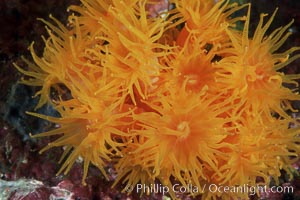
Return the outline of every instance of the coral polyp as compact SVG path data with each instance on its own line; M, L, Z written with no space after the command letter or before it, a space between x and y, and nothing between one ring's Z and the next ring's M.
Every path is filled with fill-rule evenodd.
M84 172L82 180L84 185L90 163L97 167L102 175L108 178L107 165L111 166L115 169L117 176L113 184L123 183L134 187L138 184L150 186L158 182L163 185L170 188L169 195L173 198L179 197L176 191L171 189L174 183L186 188L191 185L199 190L187 191L187 195L200 196L204 199L245 199L250 195L246 192L211 192L205 187L211 184L232 187L240 186L255 187L259 184L269 185L273 179L278 185L282 170L292 178L294 171L292 166L300 153L298 121L289 114L297 111L293 109L291 101L300 100L300 95L296 92L300 75L294 74L287 75L281 70L300 56L297 52L300 48L296 47L283 51L279 50L290 35L289 29L291 22L270 32L269 28L276 15L276 11L270 16L262 14L253 35L250 34L250 4L240 5L224 0L219 1L207 0L194 1L186 0L169 0L170 6L163 9L155 10L156 0L81 0L81 6L70 5L69 24L65 26L52 16L52 23L41 19L46 25L49 34L49 38L44 38L45 46L43 54L39 57L35 52L33 43L30 47L33 62L23 59L28 67L23 69L16 65L17 69L25 75L21 82L28 85L42 88L34 95L39 98L37 109L46 104L51 104L59 114L59 118L31 112L27 113L57 124L59 128L31 136L35 138L58 135L57 139L47 145L41 152L54 147L64 147L64 152L60 161L62 165L58 173L68 173L77 159L82 157ZM55 91L56 97L51 94Z

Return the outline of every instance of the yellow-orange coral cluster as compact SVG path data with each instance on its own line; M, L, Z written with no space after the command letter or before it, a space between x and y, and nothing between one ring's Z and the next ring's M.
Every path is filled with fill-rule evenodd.
M170 6L167 10L153 10L156 0L81 0L81 6L70 6L69 25L65 26L51 16L53 23L42 20L47 26L49 36L45 41L45 47L42 57L37 56L32 43L30 49L34 63L25 59L28 66L26 70L16 66L27 78L22 79L22 83L34 86L40 86L38 108L47 103L51 103L60 114L59 118L34 113L30 114L58 124L59 128L33 136L38 137L61 135L58 139L51 143L41 151L54 147L65 147L65 152L60 160L64 162L59 172L68 172L78 157L82 157L84 161L84 184L90 163L98 167L105 177L107 163L112 163L118 175L114 185L120 182L131 185L139 183L151 185L158 181L167 186L177 183L185 187L192 185L198 188L199 192L191 195L202 195L203 199L217 198L228 199L247 198L248 193L211 193L207 190L201 190L208 184L235 186L243 185L255 186L259 176L262 184L268 185L272 177L277 183L282 169L292 177L292 165L300 151L299 129L290 127L291 123L297 123L287 112L295 112L289 101L300 100L300 96L296 92L298 75L286 75L280 70L300 56L295 53L299 48L292 48L283 52L279 50L290 34L287 30L292 23L274 30L267 36L268 29L274 18L276 11L269 18L263 13L253 35L249 33L250 13L250 5L230 4L228 0L215 1L211 0L169 0ZM50 98L50 92L53 88L58 94L58 98L54 100ZM286 87L286 83L295 85L294 90ZM236 13L245 10L245 16L237 16ZM244 25L241 30L236 27L237 22ZM170 190L170 195L175 198L176 194Z

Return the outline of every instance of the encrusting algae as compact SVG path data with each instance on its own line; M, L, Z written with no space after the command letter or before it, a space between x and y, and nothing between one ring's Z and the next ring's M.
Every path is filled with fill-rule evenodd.
M40 151L43 152L53 147L64 147L65 151L61 158L62 166L58 173L68 173L78 156L84 160L83 185L88 173L88 166L92 164L99 168L102 174L107 177L106 167L109 163L113 165L118 175L113 185L122 183L134 186L139 183L149 185L159 182L163 185L170 187L176 183L185 187L192 185L198 188L198 193L189 192L193 196L201 195L203 199L248 199L248 192L210 192L204 187L210 184L223 185L231 187L246 185L250 187L258 184L269 185L272 178L278 184L282 169L292 178L294 173L292 165L300 152L299 128L290 125L298 122L287 113L296 112L289 102L300 99L297 80L300 75L286 75L280 70L300 56L297 52L300 48L295 47L283 52L278 51L290 34L288 29L292 23L274 30L269 35L269 29L277 10L270 17L263 13L253 35L249 34L250 14L250 4L240 5L230 4L228 0L215 1L211 0L170 0L170 9L153 13L148 12L157 1L135 0L81 0L81 6L70 5L69 25L65 26L51 16L52 22L42 20L46 25L50 37L44 38L45 46L43 55L39 56L35 53L34 44L30 46L33 62L24 59L28 67L24 69L14 65L26 77L20 81L26 85L42 87L35 95L39 97L37 109L46 104L51 104L60 114L59 118L30 112L29 114L58 124L59 128L31 136L35 138L56 135L61 136ZM58 98L53 99L49 93L54 90L58 94ZM170 197L177 198L176 192L169 190ZM243 24L242 30L236 28L237 23ZM245 16L236 16L242 11L246 11ZM286 84L294 86L291 90Z

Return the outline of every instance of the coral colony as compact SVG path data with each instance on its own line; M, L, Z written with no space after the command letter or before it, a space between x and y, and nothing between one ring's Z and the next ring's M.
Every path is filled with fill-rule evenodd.
M39 98L36 110L46 104L51 104L59 114L59 118L31 112L27 113L57 124L58 128L32 136L34 138L57 135L58 139L48 144L41 152L54 147L64 147L59 173L68 173L76 160L82 157L84 173L81 181L84 185L91 164L97 167L105 177L108 177L107 168L108 164L113 166L117 174L113 187L119 183L130 186L143 195L149 194L149 190L154 187L176 199L178 190L194 196L200 196L204 199L246 199L259 184L269 186L272 179L276 185L283 170L291 179L294 173L292 165L297 159L300 149L299 128L289 125L298 123L289 114L297 111L291 107L291 101L300 100L297 91L299 74L283 74L282 69L300 56L296 53L300 48L296 47L283 51L279 50L291 33L288 30L292 23L274 30L269 29L277 10L272 15L262 14L255 30L249 30L251 4L238 5L227 0L170 0L170 9L150 13L150 8L154 6L157 0L81 0L81 6L71 5L68 25L64 25L52 16L50 21L40 20L45 23L49 36L44 39L45 47L41 56L36 54L33 42L30 48L33 62L24 58L27 68L15 67L25 75L21 82L27 85L41 87L35 96ZM126 188L122 191L129 193L133 190ZM54 99L52 93L58 94Z

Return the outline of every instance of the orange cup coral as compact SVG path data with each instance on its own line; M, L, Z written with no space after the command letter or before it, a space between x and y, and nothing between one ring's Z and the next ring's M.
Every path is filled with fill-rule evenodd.
M30 114L58 124L60 128L32 136L34 138L55 135L61 136L40 151L55 147L65 147L65 152L60 160L64 162L59 172L68 172L78 157L82 157L84 161L83 184L88 173L88 166L92 164L98 167L103 175L107 176L106 167L108 162L112 163L118 175L114 185L121 182L134 186L139 183L149 186L157 181L170 188L176 183L184 187L193 186L199 190L187 192L194 196L202 194L202 199L235 199L248 197L248 192L211 192L205 187L210 184L232 187L241 186L254 187L258 184L269 185L272 177L277 183L283 169L293 178L292 164L300 152L299 128L289 126L297 121L286 112L296 112L291 106L290 101L300 100L300 96L295 91L298 85L296 81L300 75L286 75L279 70L298 58L300 54L295 54L300 48L295 47L283 52L278 51L290 34L287 30L292 22L275 30L268 35L266 33L275 16L276 10L265 23L263 13L253 36L249 35L250 5L230 4L228 0L215 1L211 0L192 1L188 0L170 0L171 8L153 13L148 12L157 1L145 0L81 0L82 6L70 6L69 26L65 26L52 17L54 24L42 20L47 26L49 36L45 41L45 47L42 57L37 56L32 45L30 47L34 63L25 60L29 69L16 68L26 76L21 82L28 85L42 87L37 94L40 98L37 108L45 104L52 104L60 114L59 118L34 113ZM50 98L50 88L57 92L59 97L55 101ZM245 8L249 8L245 16L233 15ZM174 199L178 195L175 190L170 189L169 193ZM235 29L237 22L244 24L242 30ZM296 85L294 89L286 88L285 83ZM67 91L69 98L62 97ZM261 183L257 182L257 177L261 178Z

